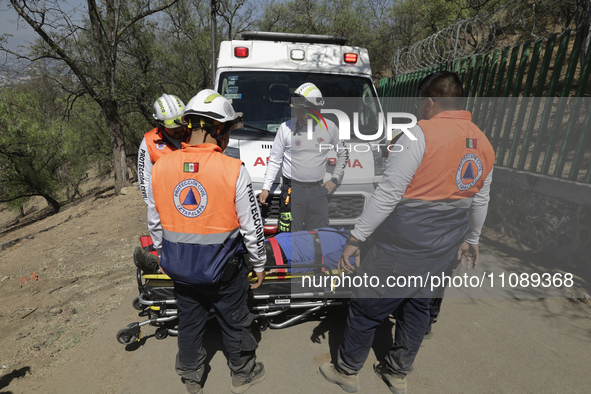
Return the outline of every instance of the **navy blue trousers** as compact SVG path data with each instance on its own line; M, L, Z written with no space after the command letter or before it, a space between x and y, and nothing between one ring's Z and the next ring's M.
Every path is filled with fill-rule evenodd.
M350 302L344 341L338 350L337 368L347 374L357 374L364 364L369 354L377 327L382 324L392 313L396 319L394 342L390 348L385 361L392 373L399 376L409 374L413 369L413 363L424 337L430 321L430 298L352 298Z
M391 373L398 376L405 376L413 370L413 363L431 321L431 307L438 310L438 305L432 305L435 291L428 286L411 285L409 280L408 286L387 288L382 285L377 287L358 287L350 301L348 317L344 335L344 340L338 350L336 365L337 369L347 374L357 374L364 364L369 354L377 327L385 321L392 314L396 320L394 339L385 361ZM441 259L413 261L398 258L385 252L380 246L374 245L363 260L357 274L379 277L382 284L387 283L388 276L400 277L419 276L426 280L427 275L438 275L448 264L441 261L449 261L449 257L445 256Z
M188 286L177 283L174 284L179 315L178 336L178 351L175 368L177 373L183 378L198 382L202 380L207 353L203 346L203 338L205 330L205 325L210 313L210 307L214 308L217 319L221 327L224 346L228 354L228 364L234 376L246 377L254 369L256 357L255 351L258 345L251 331L253 316L250 312L247 305L247 293L249 286L247 278L248 272L246 268L241 266L229 281L209 286Z

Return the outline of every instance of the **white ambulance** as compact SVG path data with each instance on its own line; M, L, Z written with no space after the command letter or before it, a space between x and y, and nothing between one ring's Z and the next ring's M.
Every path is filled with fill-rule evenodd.
M320 89L325 99L324 109L333 98L348 107L349 113L357 112L355 126L360 133L373 136L378 128L378 115L381 109L371 77L371 71L367 49L346 45L347 39L341 36L329 36L245 31L242 35L243 40L225 41L221 43L216 75L215 89L232 102L235 111L243 114L244 127L232 132L227 154L241 159L250 173L256 193L260 193L275 133L280 124L291 119L290 94L304 82L312 82ZM353 138L345 142L349 151L349 160L341 183L329 197L329 212L330 226L349 227L355 224L381 176L384 168L383 141L368 142L355 137L355 133L351 132ZM279 172L271 192L269 207L262 210L268 224L275 224L278 218L281 171ZM329 180L336 163L336 151L329 156L325 181ZM341 127L337 118L327 114L322 114Z

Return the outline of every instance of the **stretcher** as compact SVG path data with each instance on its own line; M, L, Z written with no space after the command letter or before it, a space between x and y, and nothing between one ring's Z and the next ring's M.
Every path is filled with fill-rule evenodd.
M267 252L266 277L260 288L249 290L248 307L255 317L255 321L261 331L268 328L279 329L290 326L323 309L343 305L351 294L351 289L346 287L334 288L329 280L311 290L300 285L307 274L313 274L320 277L324 276L337 275L336 264L344 246L337 245L329 254L323 253L320 238L317 232L311 232L313 260L303 264L294 260L288 263L285 253L285 239L281 244L274 238L276 231L275 226L265 226L265 231ZM177 335L178 313L172 280L165 273L147 274L137 267L136 277L139 295L133 299L132 305L145 320L132 323L118 331L116 338L120 344L127 345L140 340L142 327L149 326L157 327L153 336L158 339L163 339L170 335ZM140 239L143 249L155 254L150 236L144 236ZM251 273L248 278L252 284L257 280ZM215 316L212 309L211 317Z

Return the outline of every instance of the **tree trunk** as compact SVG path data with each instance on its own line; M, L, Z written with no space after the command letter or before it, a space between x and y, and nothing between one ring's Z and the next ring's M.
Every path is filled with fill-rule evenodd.
M48 204L52 206L54 214L59 212L61 208L61 206L58 201L57 201L49 195L45 194L41 194L41 195L48 203Z
M583 8L584 8L585 17L583 21L582 26L577 26L582 32L583 44L580 53L580 66L582 71L585 64L585 61L587 54L591 47L590 45L591 31L591 0L585 0Z
M104 112L111 140L114 163L114 172L115 180L114 184L115 190L115 194L118 195L122 188L129 185L129 179L127 166L124 140L121 120L119 116L117 102L113 98L102 102L101 106Z

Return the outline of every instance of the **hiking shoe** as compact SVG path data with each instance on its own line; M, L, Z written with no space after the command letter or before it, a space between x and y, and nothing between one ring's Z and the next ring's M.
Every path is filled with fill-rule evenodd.
M185 379L183 378L182 380L184 383L188 393L193 394L203 394L203 392L202 385L198 382L196 382L192 380Z
M159 270L158 259L157 257L150 253L145 251L144 249L139 246L135 248L133 258L134 256L134 262L137 267L141 269L145 274L151 274L158 273Z
M266 376L266 370L262 362L257 362L253 370L245 380L243 377L237 376L232 376L232 382L230 388L233 394L238 394L243 393L249 389L252 386L263 381Z
M331 383L339 385L344 391L351 393L357 392L360 388L359 379L357 375L348 375L340 372L336 370L333 364L329 362L324 362L319 368L320 373L325 379Z
M375 363L374 366L374 370L377 375L387 384L392 394L407 394L407 384L405 375L402 377L394 375L391 373L386 364L382 363Z

